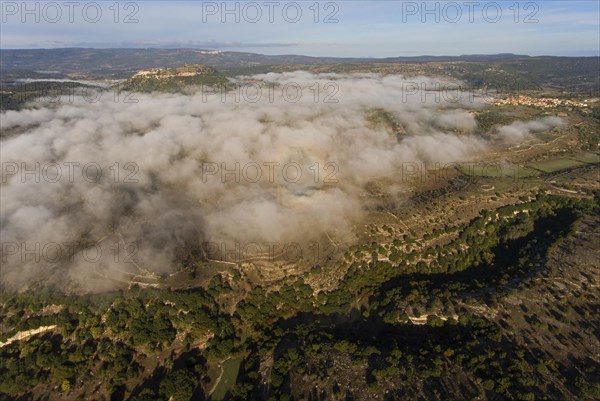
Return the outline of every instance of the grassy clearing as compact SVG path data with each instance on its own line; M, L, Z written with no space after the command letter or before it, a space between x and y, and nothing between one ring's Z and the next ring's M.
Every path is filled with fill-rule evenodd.
M511 179L526 178L539 176L540 172L529 167L513 164L507 164L503 165L499 164L481 164L474 166L463 166L459 167L459 171L467 176L485 178Z
M600 155L596 153L588 152L586 152L579 155L576 155L572 157L575 160L580 161L585 163L594 164L600 163Z
M592 164L599 163L600 161L598 154L586 152L585 153L577 154L569 157L557 159L551 159L529 165L527 166L546 173L551 173L571 168L581 167L587 164Z
M233 387L235 385L238 373L242 360L242 358L231 358L222 363L222 368L223 372L220 380L216 386L210 397L211 401L221 401L225 398L227 394Z

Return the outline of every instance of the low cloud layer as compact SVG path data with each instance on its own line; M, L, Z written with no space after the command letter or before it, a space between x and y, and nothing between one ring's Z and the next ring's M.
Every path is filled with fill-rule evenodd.
M504 143L510 145L518 143L530 137L531 134L546 131L555 128L563 128L566 124L561 118L554 116L549 116L537 120L522 122L524 121L516 121L509 125L503 126L498 128L497 131L498 138Z
M129 277L124 272L170 273L176 270L191 252L207 253L206 241L233 250L248 244L299 243L347 237L363 216L366 204L365 184L381 177L394 177L405 162L432 163L461 162L486 151L491 146L519 142L531 133L561 126L562 120L553 118L501 127L493 140L479 136L472 112L482 106L478 101L441 102L433 96L406 95L407 84L435 84L429 77L407 80L399 76L314 74L297 72L255 76L251 79L276 84L270 93L265 86L260 97L251 85L240 96L198 92L189 95L135 94L136 103L123 103L108 95L93 103L79 99L3 114L1 206L3 283L18 286L40 277L60 282L71 280L89 290L91 277L99 275L121 279ZM400 133L368 117L376 110L386 110L400 126ZM302 95L293 95L301 87Z

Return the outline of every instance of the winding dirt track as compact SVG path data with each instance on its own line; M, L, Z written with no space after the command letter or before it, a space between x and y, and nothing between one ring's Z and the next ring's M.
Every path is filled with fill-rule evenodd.
M10 344L16 341L23 340L32 336L48 331L54 330L58 326L54 325L48 326L42 326L36 329L29 330L27 331L23 331L16 333L13 337L9 338L6 342L0 342L0 348Z

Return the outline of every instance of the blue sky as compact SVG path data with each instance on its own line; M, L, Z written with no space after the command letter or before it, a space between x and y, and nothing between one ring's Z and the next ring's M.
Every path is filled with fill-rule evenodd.
M301 54L319 56L376 57L510 53L537 55L598 55L600 51L600 2L596 1L424 1L257 1L253 2L191 1L75 1L67 5L66 0L51 2L29 2L1 0L0 48L114 47L192 47L206 49L245 51L269 54Z

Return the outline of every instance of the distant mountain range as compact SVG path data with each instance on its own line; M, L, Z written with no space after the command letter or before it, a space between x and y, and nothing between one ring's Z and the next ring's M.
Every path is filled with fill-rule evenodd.
M379 59L373 58L353 58L315 57L299 55L265 55L252 53L190 49L99 49L66 48L62 49L30 49L18 50L0 49L0 67L3 71L18 70L32 70L55 71L63 73L85 72L103 75L108 69L114 73L124 72L126 77L137 70L160 67L173 67L185 64L202 64L218 68L244 67L266 65L305 64L309 65L351 62L410 62L415 63L437 61L492 61L512 59L529 59L529 56L509 54L482 55L442 56L392 57Z
M269 55L241 52L189 49L101 49L65 48L61 49L24 49L18 50L0 49L0 76L2 83L9 84L24 78L46 79L51 78L92 79L127 79L141 70L200 64L215 68L226 76L303 69L318 72L372 72L417 75L444 75L462 79L477 87L493 85L497 87L517 86L524 89L550 88L573 91L597 91L600 87L600 57L574 57L532 56L509 54L446 56L432 56L373 58L352 58L316 57L297 55Z

